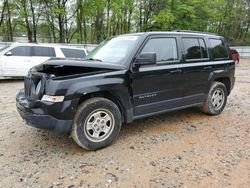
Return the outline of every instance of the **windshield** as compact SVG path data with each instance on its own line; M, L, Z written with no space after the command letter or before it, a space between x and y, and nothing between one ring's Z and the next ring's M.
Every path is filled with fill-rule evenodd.
M4 51L6 49L11 46L6 46L1 48L0 47L0 52Z
M138 38L138 36L117 36L119 37L112 38L107 40L103 42L89 54L87 55L85 59L90 60L97 60L103 62L113 63L118 64L128 55L132 48L135 44Z

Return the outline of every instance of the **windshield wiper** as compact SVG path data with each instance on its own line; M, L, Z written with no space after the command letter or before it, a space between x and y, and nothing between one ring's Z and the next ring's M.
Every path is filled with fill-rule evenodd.
M84 59L86 60L97 61L102 62L102 60L93 58L87 58L89 59Z

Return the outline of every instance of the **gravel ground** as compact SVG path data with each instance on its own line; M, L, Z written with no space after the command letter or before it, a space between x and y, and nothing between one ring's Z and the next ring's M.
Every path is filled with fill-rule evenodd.
M22 122L15 108L15 96L19 89L23 87L22 81L0 81L0 88L0 187L66 187L70 188L77 187L161 187L177 188L216 187L246 188L250 187L250 75L250 60L243 60L236 68L237 79L234 90L228 99L228 103L222 114L218 116L208 116L203 114L195 108L160 115L136 121L131 124L124 125L117 141L109 147L96 151L86 151L80 148L67 136L59 136L47 131L35 129Z

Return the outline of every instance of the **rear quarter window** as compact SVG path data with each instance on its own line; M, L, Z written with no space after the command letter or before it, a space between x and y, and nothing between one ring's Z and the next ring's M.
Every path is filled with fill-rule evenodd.
M223 40L221 39L209 39L209 40L211 47L211 51L213 56L215 60L220 59L228 59L229 57L228 49L227 48Z
M73 49L61 48L61 50L63 53L65 57L70 58L76 58L83 59L86 55L84 50L77 49Z

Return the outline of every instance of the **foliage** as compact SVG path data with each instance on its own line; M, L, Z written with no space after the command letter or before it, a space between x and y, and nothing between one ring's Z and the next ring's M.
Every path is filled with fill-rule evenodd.
M26 35L30 42L36 42L37 40L42 42L79 43L98 43L111 36L125 33L150 31L193 30L217 33L224 36L230 40L232 44L249 44L250 28L250 0L55 0L0 0L0 30L4 41L13 41L13 37Z

